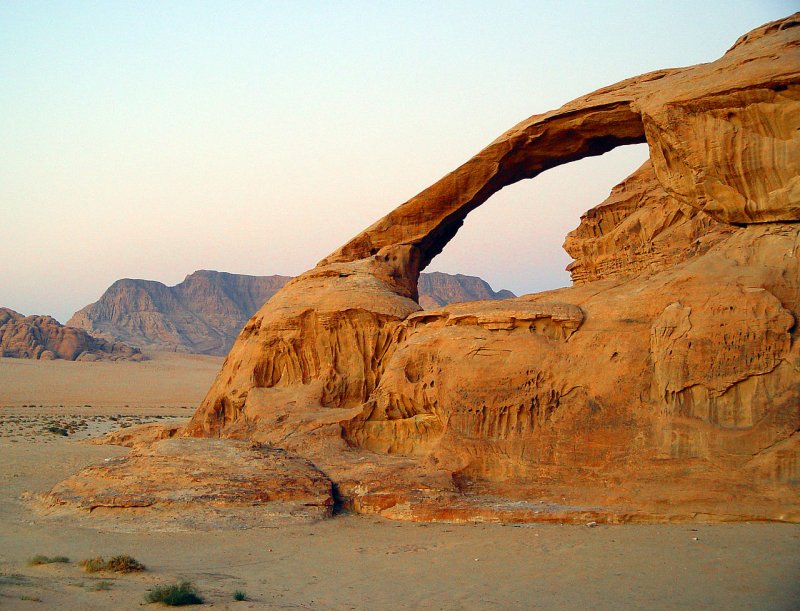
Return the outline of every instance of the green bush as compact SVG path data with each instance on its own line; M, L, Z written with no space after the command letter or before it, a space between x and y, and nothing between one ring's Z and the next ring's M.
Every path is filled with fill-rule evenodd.
M165 586L158 586L149 591L145 598L146 603L161 603L168 606L181 606L195 604L200 604L204 602L197 589L193 584L187 581L182 581L177 584Z
M247 593L241 590L236 590L233 595L234 600L237 601L244 601L248 600Z

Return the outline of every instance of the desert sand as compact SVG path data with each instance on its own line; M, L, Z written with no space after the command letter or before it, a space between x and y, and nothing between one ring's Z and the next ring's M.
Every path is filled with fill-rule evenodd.
M139 609L150 586L188 579L195 583L208 603L221 608L267 608L362 609L418 607L437 609L512 608L663 608L790 609L800 604L800 525L765 523L596 526L546 524L507 526L492 524L461 525L396 522L376 517L344 514L317 523L271 528L178 532L106 532L64 521L43 520L32 509L28 493L42 493L82 467L129 453L126 447L84 444L86 429L66 436L41 431L47 421L89 421L93 435L136 421L186 421L220 367L220 358L154 353L145 363L73 363L0 359L0 608ZM147 572L125 575L84 573L77 563L83 558L128 553L146 565ZM71 563L29 566L26 561L37 554L67 556ZM246 591L249 601L234 602L233 592ZM24 426L13 421L24 417L34 422ZM95 591L101 580L111 589Z

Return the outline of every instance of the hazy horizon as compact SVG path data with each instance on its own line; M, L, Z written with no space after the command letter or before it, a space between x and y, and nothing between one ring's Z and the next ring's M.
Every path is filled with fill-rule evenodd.
M748 30L793 12L791 2L702 3L542 2L339 3L149 2L24 2L0 4L0 192L5 230L0 248L0 304L26 314L50 314L63 322L120 278L144 278L173 285L198 268L255 275L298 275L372 223L470 158L504 131L530 115L545 112L596 89L648 71L714 61ZM582 215L647 158L647 145L634 145L548 171L537 178L508 187L469 216L463 229L427 270L481 276L494 288L522 294L570 284L561 243Z

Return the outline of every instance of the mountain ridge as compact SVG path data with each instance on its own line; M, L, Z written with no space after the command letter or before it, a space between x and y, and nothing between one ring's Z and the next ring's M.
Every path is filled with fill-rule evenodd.
M155 280L124 278L114 281L97 301L78 310L66 323L109 341L121 341L146 349L217 355L226 355L243 326L258 309L293 277L280 275L258 276L201 269L187 275L181 283L171 286ZM420 305L427 309L439 307L456 301L491 300L513 297L513 293L506 290L495 292L488 283L478 277L431 272L420 276Z

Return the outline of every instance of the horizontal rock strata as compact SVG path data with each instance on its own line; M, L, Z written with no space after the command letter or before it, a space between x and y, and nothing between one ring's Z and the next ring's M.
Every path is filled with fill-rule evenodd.
M250 527L312 521L330 516L333 506L331 481L306 460L257 443L194 439L166 439L135 451L129 456L111 459L98 466L89 467L57 485L38 502L48 515L58 515L64 509L75 509L126 530L179 530Z

